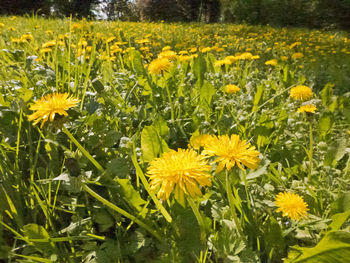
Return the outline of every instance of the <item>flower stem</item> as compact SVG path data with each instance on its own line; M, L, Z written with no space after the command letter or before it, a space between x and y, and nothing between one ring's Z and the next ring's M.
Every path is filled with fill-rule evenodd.
M172 222L172 218L164 207L160 202L153 192L152 192L145 176L141 168L138 163L136 158L136 154L131 157L133 163L136 170L137 175L139 176L146 190L151 197L159 211L161 212L164 217L169 223Z
M231 184L229 178L229 174L227 170L226 171L226 189L228 198L231 211L231 214L235 223L240 236L243 237L244 237L243 230L241 225L238 219L235 208L234 203L233 195L232 193Z
M90 194L92 196L96 199L101 202L108 207L124 216L137 224L142 227L160 241L162 241L163 240L159 234L157 233L149 226L134 216L122 209L105 199L90 188L84 183L82 185L83 190Z
M309 165L308 182L312 181L311 180L312 169L313 161L313 135L312 122L310 119L309 126L309 135L310 141L309 145L310 143L309 156Z
M171 112L171 119L174 124L175 118L174 106L173 104L170 91L168 86L166 83L166 90L170 106Z
M199 211L198 207L195 203L191 197L187 197L187 200L198 222L200 229L200 235L201 245L204 249L206 245L206 234L204 221L202 216Z
M67 128L63 126L62 130L69 138L77 147L94 165L99 171L103 172L104 170L102 166L91 156L89 152L85 150L85 149L74 137L68 130Z

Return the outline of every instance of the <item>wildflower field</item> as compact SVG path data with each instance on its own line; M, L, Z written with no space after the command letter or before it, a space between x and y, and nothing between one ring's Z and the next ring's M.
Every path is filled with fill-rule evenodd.
M49 20L33 17L0 17L0 262L84 262L88 263L131 262L326 262L350 262L350 35L345 32L332 32L227 24L183 24L56 20Z

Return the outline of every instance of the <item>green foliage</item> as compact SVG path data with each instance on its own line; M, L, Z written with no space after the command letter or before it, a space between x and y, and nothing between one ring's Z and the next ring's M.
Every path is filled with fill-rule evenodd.
M260 26L147 23L117 23L98 21L45 20L41 18L0 17L0 34L0 261L23 262L279 262L287 258L291 262L332 262L330 258L345 262L349 248L350 159L349 142L350 101L348 79L350 68L349 37L347 33L281 29ZM261 161L257 169L240 170L234 165L229 174L230 189L226 184L225 171L216 173L215 157L205 159L211 167L211 186L201 188L202 196L195 199L175 199L172 193L169 200L158 200L157 189L152 189L147 180L149 163L171 149L188 149L200 134L221 135L237 134L259 150ZM80 100L79 106L67 110L68 116L57 115L40 127L27 119L33 112L32 103L53 92L67 92ZM308 205L307 217L295 222L276 210L275 199L277 194L285 191L299 194ZM149 65L164 49L174 51L170 68L159 74L149 73ZM312 87L313 97L307 102L290 99L290 89L298 84ZM318 107L314 114L296 112L299 107L310 102ZM238 85L240 91L228 93L224 87L229 84ZM239 1L246 4L243 14L260 1ZM303 58L293 58L294 53L303 53ZM276 65L265 63L272 59L277 59ZM200 153L204 147L192 145ZM175 173L190 173L181 169Z

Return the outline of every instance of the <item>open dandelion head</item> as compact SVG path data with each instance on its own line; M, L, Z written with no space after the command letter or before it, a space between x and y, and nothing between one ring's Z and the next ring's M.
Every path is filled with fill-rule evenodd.
M199 147L203 147L210 141L212 137L212 135L206 134L202 134L200 135L191 137L189 147L193 147L192 148L197 150L201 148Z
M67 116L69 114L65 111L75 106L79 103L79 100L72 97L67 93L52 93L54 94L49 94L43 97L32 105L29 109L35 112L27 117L29 121L34 121L34 125L42 121L41 128L47 120L53 121L56 115L56 114L61 115Z
M302 218L306 217L307 213L308 210L307 205L304 201L303 198L296 194L288 192L284 192L284 193L281 192L276 196L275 203L277 207L278 207L277 212L282 212L283 216L288 217L291 219L299 221L301 217Z
M157 75L161 74L165 72L168 72L172 64L168 58L159 58L155 59L149 64L148 69L149 73L153 75Z
M211 186L211 182L210 180L211 176L208 172L211 170L211 166L207 164L203 156L197 154L194 150L190 149L187 150L181 149L177 151L172 150L163 154L162 156L151 161L147 174L150 179L150 186L153 191L159 190L158 191L157 197L163 200L167 200L174 189L175 193L175 198L179 200L183 199L184 194L189 195L192 197L199 196L202 194L199 186Z
M255 150L255 146L252 146L244 140L240 140L239 135L232 134L230 138L228 135L218 136L214 136L204 145L204 149L203 154L210 156L217 156L217 158L214 162L218 162L219 163L216 170L218 172L222 170L226 167L227 170L229 170L236 165L243 171L245 166L252 169L256 169L260 161L259 152Z
M277 59L273 59L266 61L265 64L266 65L276 66L278 62L277 63Z
M290 91L290 97L296 100L307 100L311 98L312 96L312 92L311 88L308 87L303 85L298 85L300 86L293 87Z
M229 84L225 86L225 92L228 94L232 94L237 92L241 90L240 89L238 86L231 84Z
M312 104L307 104L309 105L304 105L298 108L297 111L297 112L302 113L304 112L309 113L315 113L316 109L317 110L316 106Z

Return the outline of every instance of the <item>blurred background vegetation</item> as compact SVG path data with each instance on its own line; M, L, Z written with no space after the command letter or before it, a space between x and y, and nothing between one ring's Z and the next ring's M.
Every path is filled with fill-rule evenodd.
M34 14L59 17L72 15L78 18L82 17L115 20L138 21L159 21L163 20L166 22L197 22L214 23L218 22L229 23L242 23L280 26L307 27L312 28L335 29L350 29L350 0L0 0L0 14L11 14L15 15Z

